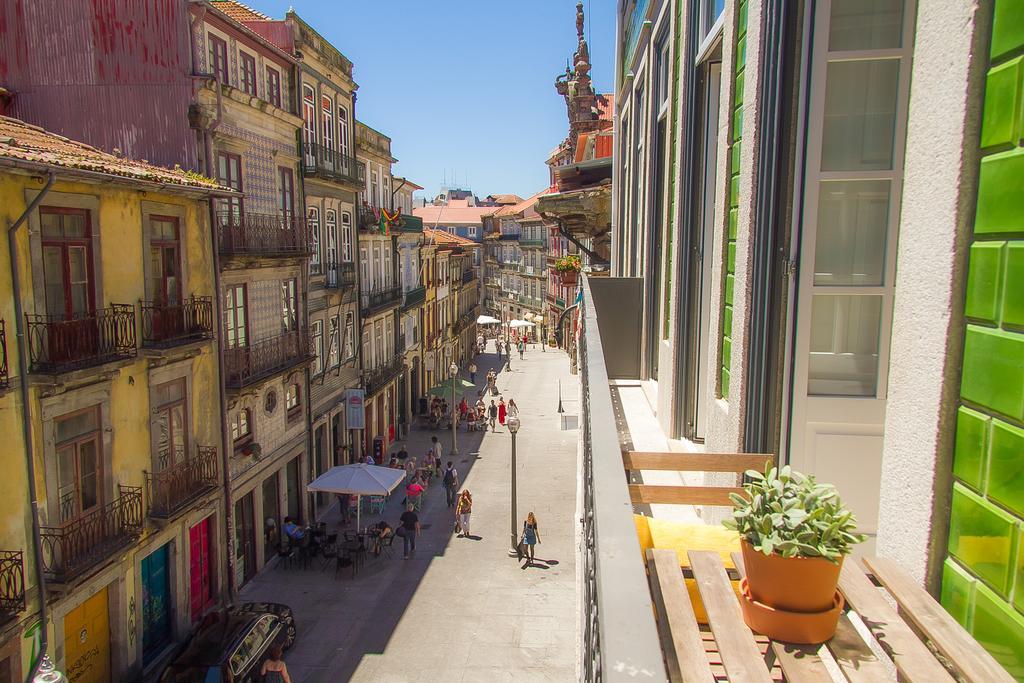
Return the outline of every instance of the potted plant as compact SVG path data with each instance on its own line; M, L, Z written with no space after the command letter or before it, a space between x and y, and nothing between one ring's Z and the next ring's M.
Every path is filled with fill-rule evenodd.
M788 465L780 469L768 465L765 472L748 471L743 495L731 494L734 506L731 519L724 520L725 526L739 532L746 576L741 583L741 605L746 623L754 630L777 640L802 643L819 643L829 639L834 633L844 600L836 588L843 560L865 536L855 533L856 521L851 511L844 506L834 486L817 483L814 478L792 470Z
M556 259L555 264L555 268L559 275L563 285L569 285L576 284L578 274L582 269L582 265L578 255L571 254Z

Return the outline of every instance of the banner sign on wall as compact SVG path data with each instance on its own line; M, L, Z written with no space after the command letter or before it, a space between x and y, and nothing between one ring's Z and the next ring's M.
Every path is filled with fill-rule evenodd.
M364 402L365 394L364 389L346 389L344 398L346 407L346 421L348 429L365 429L365 424Z

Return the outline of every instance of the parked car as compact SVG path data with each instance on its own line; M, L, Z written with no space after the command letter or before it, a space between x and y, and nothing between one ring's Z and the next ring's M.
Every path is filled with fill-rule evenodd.
M272 644L276 644L287 650L295 641L296 632L293 614L288 606L276 603L245 603L239 606L210 614L203 621L180 655L165 669L160 679L161 683L246 683L258 681L261 667Z

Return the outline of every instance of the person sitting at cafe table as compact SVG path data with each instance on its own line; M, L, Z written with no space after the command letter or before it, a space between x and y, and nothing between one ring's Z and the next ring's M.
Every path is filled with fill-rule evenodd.
M285 534L290 538L297 541L302 540L306 531L296 524L294 522L290 516L286 516L282 528Z
M373 544L373 552L375 556L379 556L381 552L382 541L388 537L393 535L393 531L389 524L385 521L381 521L375 528L375 536Z

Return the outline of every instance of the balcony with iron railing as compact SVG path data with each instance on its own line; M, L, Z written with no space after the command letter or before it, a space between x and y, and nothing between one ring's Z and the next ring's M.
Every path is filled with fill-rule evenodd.
M499 241L518 241L520 238L520 233L503 233L498 236Z
M403 294L400 285L381 287L361 293L361 309L364 316L372 315L387 309L401 304L403 300Z
M425 301L426 289L424 286L420 285L405 292L404 297L403 308L406 309L410 308Z
M221 254L229 256L292 257L308 257L312 252L310 227L301 215L263 214L248 212L241 213L222 211L217 214L218 247Z
M341 262L339 263L329 263L325 265L323 269L324 277L324 287L327 289L344 289L356 286L357 276L356 268L354 262Z
M140 307L142 322L142 347L160 349L205 340L212 339L214 331L212 298L192 296L179 303L172 304L149 301L140 301Z
M9 373L7 349L5 321L0 318L0 390L7 388L9 385Z
M467 269L462 272L461 281L463 285L471 283L476 277L474 271L471 269Z
M106 504L98 506L57 526L43 526L40 530L44 572L50 580L59 583L67 583L132 544L141 534L143 523L143 496L141 487L130 487L121 485L118 499Z
M364 371L363 376L366 398L374 395L384 388L402 372L404 365L404 360L402 354L398 353L384 364L373 369Z
M543 248L545 241L542 239L522 239L522 237L519 241L519 246L522 248Z
M451 334L454 336L459 334L473 324L477 317L477 314L473 311L467 311L459 316L451 325Z
M364 171L362 166L355 157L323 145L303 142L303 170L305 175L351 185L361 189L364 182Z
M180 512L187 509L191 503L218 486L218 450L213 446L198 446L193 454L187 453L183 447L178 446L172 451L166 450L158 454L157 463L158 471L144 473L149 516L156 519L170 519Z
M0 554L0 623L10 621L26 608L24 564L22 551L12 551L2 550Z
M401 214L400 219L396 227L396 231L403 233L423 233L423 223L421 218L416 216L405 214Z
M307 329L292 330L242 347L227 348L224 352L224 371L226 385L230 389L237 390L309 361L314 357Z
M56 374L77 370L135 356L137 346L135 308L127 304L112 304L107 308L70 317L45 315L26 315L30 365L29 371L33 373Z

